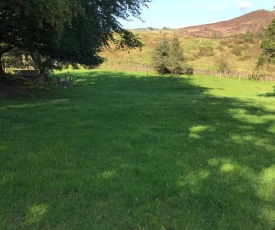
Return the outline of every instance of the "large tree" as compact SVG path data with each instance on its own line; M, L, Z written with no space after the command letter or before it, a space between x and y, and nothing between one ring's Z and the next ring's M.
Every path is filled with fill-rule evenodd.
M259 59L259 65L268 64L275 64L275 18L265 31L265 36L261 44L262 53Z
M103 46L107 46L110 40L116 43L118 48L131 48L140 47L142 44L134 34L122 28L119 19L127 20L131 16L139 18L143 7L152 0L52 0L42 1L32 0L7 0L0 2L0 61L3 55L14 47L21 49L25 52L38 54L48 59L54 59L61 62L80 63L89 66L97 65L104 60L97 55ZM2 63L0 63L0 77L4 75Z

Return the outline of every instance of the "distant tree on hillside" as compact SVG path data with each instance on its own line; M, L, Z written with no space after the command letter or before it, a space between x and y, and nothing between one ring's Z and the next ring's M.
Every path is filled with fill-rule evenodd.
M175 36L170 44L169 51L168 69L169 69L171 73L175 74L179 74L183 72L186 68L185 65L186 59L184 55L183 50L181 47L181 44L179 39L178 36Z
M185 58L182 47L181 46L179 38L175 36L170 43L168 39L162 38L153 51L151 56L152 60L152 67L160 74L168 74L170 73L175 74L179 74L185 72L186 72L187 68L185 64L187 59Z
M170 71L168 67L169 65L169 43L168 39L164 38L162 38L158 44L157 44L152 53L151 59L152 63L152 67L160 74L166 74L170 73Z

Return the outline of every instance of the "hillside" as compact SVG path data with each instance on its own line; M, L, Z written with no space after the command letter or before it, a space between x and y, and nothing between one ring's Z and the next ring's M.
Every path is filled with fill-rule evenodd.
M231 20L211 24L185 28L174 30L165 29L159 30L133 30L133 33L137 34L144 45L141 50L138 49L125 51L117 50L111 52L107 50L102 51L100 55L107 60L99 67L103 69L122 70L150 70L151 56L152 51L160 39L164 37L171 40L176 33L179 38L185 55L188 59L188 65L194 69L211 70L218 70L217 60L224 56L230 61L230 70L246 73L250 73L254 70L260 54L260 45L263 34L263 31L275 16L275 12L260 10L242 16ZM209 31L219 31L220 36L214 36ZM208 37L206 32L209 32Z
M263 30L275 17L275 11L259 10L252 12L236 18L230 20L218 22L210 24L207 24L182 28L179 29L181 34L190 36L203 37L218 37L218 38L230 36L238 34L242 34L248 32L257 32Z

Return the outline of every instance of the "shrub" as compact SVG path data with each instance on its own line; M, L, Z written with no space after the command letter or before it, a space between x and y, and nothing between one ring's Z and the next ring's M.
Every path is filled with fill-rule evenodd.
M243 49L241 46L237 45L235 45L232 49L232 53L237 56L241 56Z
M221 45L220 45L217 47L218 51L224 51L226 49Z
M227 73L230 72L230 63L229 58L227 54L223 54L219 55L216 59L216 63L218 67L218 70L223 73Z
M253 37L247 36L249 37L245 37L244 42L247 43L254 44L255 42Z
M203 46L199 47L198 57L199 56L201 57L206 56L213 56L214 54L214 50L212 46Z

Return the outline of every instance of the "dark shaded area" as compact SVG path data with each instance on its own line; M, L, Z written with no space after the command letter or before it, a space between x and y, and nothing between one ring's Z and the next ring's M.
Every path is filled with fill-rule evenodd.
M0 195L0 226L4 229L20 228L25 229L36 228L43 229L172 229L271 229L275 223L271 218L275 206L274 187L271 187L274 174L275 159L274 118L266 119L259 123L236 117L239 111L244 111L249 116L266 116L271 117L274 113L236 99L215 97L207 93L208 89L195 85L190 78L164 77L137 77L128 73L89 72L76 76L75 91L63 91L57 98L41 95L24 104L19 101L0 102L0 127L2 131L0 143L0 166L1 170ZM22 144L20 148L12 146L18 142ZM28 146L28 142L37 143Z

